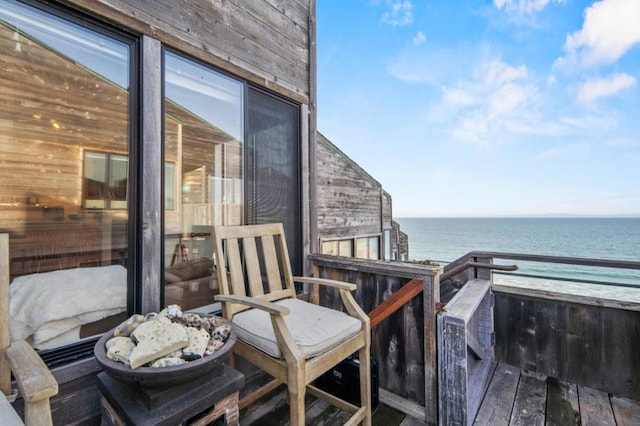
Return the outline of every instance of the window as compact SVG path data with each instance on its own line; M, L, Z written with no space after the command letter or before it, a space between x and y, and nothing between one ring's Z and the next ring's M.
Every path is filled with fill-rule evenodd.
M300 147L299 125L300 117L299 106L272 95L254 87L250 87L248 95L248 137L245 154L246 174L246 215L248 224L258 224L274 222L283 222L291 264L294 275L302 274L300 180Z
M351 257L366 259L380 259L380 236L369 236L365 237L359 237L336 240L321 241L321 253L331 255Z
M166 164L171 164L171 171L165 165L165 259L164 304L178 304L184 309L205 309L214 303L214 297L218 292L216 272L213 267L213 225L242 224L244 220L243 182L244 84L212 69L170 52L165 52L165 136L164 153ZM178 188L179 197L169 194L170 188Z
M127 192L128 158L122 155L84 151L84 157L83 166L84 170L83 177L83 200L85 209L118 209L122 210L127 208Z
M392 259L392 229L385 229L384 232L384 259L387 260L396 260L396 259L395 255Z
M355 258L372 259L379 259L379 237L373 237L355 238Z
M321 251L324 254L347 257L353 257L353 239L347 239L345 240L340 240L326 241L322 242Z
M4 161L0 178L1 229L10 235L11 322L13 339L29 339L37 349L45 350L80 341L112 328L114 322L127 317L128 199L128 180L130 88L129 74L131 41L94 29L85 21L79 24L15 1L0 0L0 61L2 72L0 83L0 153Z

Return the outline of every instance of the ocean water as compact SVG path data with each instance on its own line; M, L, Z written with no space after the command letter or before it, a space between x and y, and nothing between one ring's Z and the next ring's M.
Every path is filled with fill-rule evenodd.
M409 236L409 260L433 260L445 265L471 251L486 251L630 261L640 262L640 218L396 218L402 230ZM640 270L589 267L570 265L501 260L495 263L518 264L518 273L591 281L640 286ZM510 283L515 280L526 285L538 280L495 275L494 280Z

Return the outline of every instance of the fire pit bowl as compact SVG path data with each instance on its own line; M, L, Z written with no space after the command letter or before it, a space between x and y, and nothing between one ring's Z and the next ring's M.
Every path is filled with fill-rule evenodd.
M225 342L224 346L212 354L199 359L176 366L154 368L150 367L139 367L135 369L116 361L107 358L105 344L113 336L115 328L104 334L97 342L94 347L94 354L98 363L107 374L117 380L129 384L138 385L149 388L172 386L195 380L209 374L213 375L222 373L224 361L231 355L233 347L237 339L237 335L233 326L231 326L231 331ZM223 319L225 324L231 325L228 321Z

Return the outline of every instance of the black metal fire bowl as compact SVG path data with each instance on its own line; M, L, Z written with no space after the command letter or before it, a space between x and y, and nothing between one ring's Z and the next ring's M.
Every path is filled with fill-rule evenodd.
M223 319L224 323L231 326L231 331L225 342L224 346L212 354L199 359L176 366L155 368L149 367L140 367L133 369L121 363L107 358L105 344L113 335L115 328L106 333L99 339L94 347L94 354L98 363L108 375L119 381L148 388L166 387L181 384L198 379L208 375L214 377L222 373L224 363L231 353L237 339L237 335L233 326L227 321Z

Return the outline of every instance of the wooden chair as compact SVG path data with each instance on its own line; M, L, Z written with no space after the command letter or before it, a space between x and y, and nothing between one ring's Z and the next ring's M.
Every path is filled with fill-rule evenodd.
M318 278L293 277L282 224L240 226L217 226L214 230L215 252L220 292L216 299L223 302L223 316L233 322L239 337L234 348L236 353L275 378L272 382L245 398L242 406L283 382L288 386L291 425L305 425L305 395L307 391L353 414L346 424L371 424L370 333L368 316L358 306L350 292L357 288L354 284ZM326 393L310 385L312 381L355 352L359 353L361 407L356 406ZM339 290L346 312L337 311L297 299L293 282L328 285Z
M14 410L6 397L11 395L11 373L13 372L20 394L24 400L25 405L24 424L42 426L51 425L52 421L49 398L58 393L58 383L40 357L30 345L23 340L10 342L9 283L9 241L8 234L0 234L0 389L2 393L0 397L0 424L4 426L23 424L22 420Z

